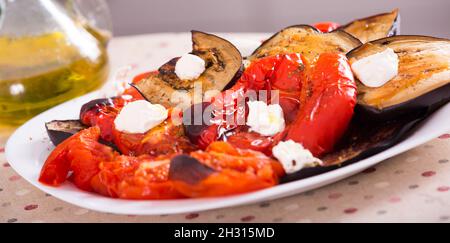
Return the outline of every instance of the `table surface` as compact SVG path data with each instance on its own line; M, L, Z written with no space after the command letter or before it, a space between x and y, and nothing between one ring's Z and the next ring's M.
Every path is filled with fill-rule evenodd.
M169 222L336 222L450 222L450 134L443 134L442 136L414 149L383 162L377 166L362 173L325 187L295 196L258 204L187 214L151 216L117 215L100 213L80 208L61 201L35 188L14 172L5 159L3 146L7 138L0 139L0 222ZM117 38L113 39L109 48L113 72L108 87L114 82L130 79L134 74L144 71L154 69L172 57L180 55L190 50L189 34L173 34L169 33ZM244 38L258 40L265 38L267 34L239 34L236 38ZM236 37L235 35L222 34L226 37Z

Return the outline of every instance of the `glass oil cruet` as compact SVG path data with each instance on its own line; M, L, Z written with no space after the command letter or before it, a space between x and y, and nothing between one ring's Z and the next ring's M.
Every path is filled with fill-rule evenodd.
M111 22L109 10L104 0L0 0L0 129L10 129L23 123L37 114L51 107L100 87L108 77L109 69L106 46L111 36Z

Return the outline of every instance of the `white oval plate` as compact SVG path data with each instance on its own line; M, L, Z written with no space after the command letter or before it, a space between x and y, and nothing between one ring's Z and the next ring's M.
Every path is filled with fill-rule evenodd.
M81 105L94 98L98 95L93 93L60 105L37 116L15 131L7 143L5 151L7 160L15 171L32 184L43 191L71 204L97 211L121 214L142 215L150 215L171 214L202 211L207 210L253 203L290 196L323 186L353 175L382 161L420 145L449 131L450 131L450 103L436 112L424 122L407 139L393 147L381 153L351 165L326 173L305 179L276 186L268 189L236 196L218 198L151 201L136 201L107 198L99 195L82 191L78 189L72 184L68 182L57 188L49 187L39 183L38 178L42 165L53 147L49 141L44 126L45 122L56 119L74 119Z
M267 189L240 195L220 198L146 201L138 201L115 199L105 197L77 189L74 185L68 182L57 188L45 186L38 182L38 177L42 166L49 153L53 148L47 136L44 123L53 120L76 119L81 105L97 97L99 93L95 92L62 104L43 113L32 119L15 131L6 144L6 158L14 170L29 182L43 191L55 197L72 204L96 211L120 214L139 215L155 215L194 212L254 203L290 196L320 187L337 181L360 172L379 163L384 160L411 149L450 131L450 103L436 112L425 121L407 138L402 142L383 152L361 161L326 173L305 179L280 185ZM251 45L247 42L233 41L244 52L249 52L257 42Z

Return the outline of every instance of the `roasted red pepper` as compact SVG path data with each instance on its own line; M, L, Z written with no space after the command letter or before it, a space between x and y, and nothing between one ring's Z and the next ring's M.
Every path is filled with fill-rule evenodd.
M272 138L263 136L249 131L244 124L232 126L225 140L239 148L251 149L269 154L272 147L282 139L291 139L302 144L316 156L320 156L330 151L346 130L351 119L356 102L356 85L349 65L344 55L331 54L323 54L311 65L297 54L270 56L253 62L246 70L235 86L226 92L233 94L215 100L215 114L220 114L216 119L215 124L219 126L215 130L219 131L221 126L230 127L223 115L233 116L228 121L236 121L238 117L245 122L246 113L241 111L244 104L237 104L237 99L245 97L245 92L250 90L259 91L263 90L269 93L269 104L274 97L270 97L270 90L276 90L279 94L279 102L284 112L287 129L282 133ZM211 130L206 128L204 132L209 134L204 142L201 136L197 142L204 147L217 139L225 138L218 136L211 136Z
M348 62L345 56L341 54L326 54L320 55L302 89L301 101L302 105L294 122L289 126L285 140L291 139L301 144L312 152L316 156L320 156L332 150L334 146L342 136L346 130L352 118L356 101L357 90L352 71Z
M111 197L117 197L127 199L161 199L182 198L183 196L175 190L174 185L168 179L169 166L171 155L166 157L145 155L139 156L130 156L120 155L109 147L98 142L100 135L100 129L97 127L91 127L80 132L66 140L55 148L46 161L41 171L39 181L50 186L58 186L66 180L70 172L73 172L69 179L80 189L88 191L94 191L103 195Z
M259 91L265 91L266 99L269 104L278 99L280 105L283 109L285 115L285 119L288 124L295 118L300 104L300 96L302 88L302 83L305 78L305 68L307 61L298 54L293 54L279 55L263 58L250 64L236 84L230 89L225 91L213 100L213 113L214 117L212 121L214 128L204 129L202 135L196 137L194 142L204 149L212 142L222 138L230 130L229 139L230 143L241 148L250 148L259 151L263 151L267 149L270 139L265 138L257 134L245 131L245 120L249 110L245 108L245 102L249 97L263 99L263 94ZM272 90L277 91L279 97L273 97ZM218 133L215 137L210 133L213 129ZM251 142L257 137L258 141ZM238 132L245 132L245 136ZM255 91L251 96L250 91ZM239 128L240 131L235 130Z
M174 183L176 189L184 195L188 197L212 197L230 195L248 192L275 186L278 182L278 178L284 174L284 170L278 162L270 158L259 152L249 150L237 149L228 143L222 142L214 142L204 151L197 151L192 153L188 156L184 155L179 158L174 158L172 161L169 175L169 179Z

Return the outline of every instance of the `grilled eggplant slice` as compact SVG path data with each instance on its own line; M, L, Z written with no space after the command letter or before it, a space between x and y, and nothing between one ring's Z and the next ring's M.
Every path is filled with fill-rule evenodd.
M314 60L319 54L327 52L336 53L341 53L346 54L346 53L362 44L358 39L347 33L340 30L336 30L329 33L323 33L311 26L305 25L296 25L284 29L277 33L267 40L258 48L254 52L248 59L251 61L255 59L278 54L293 53L299 53L306 57L310 61Z
M47 122L45 125L48 135L52 143L56 146L58 145L71 136L88 127L82 124L79 120L54 120L56 121Z
M397 8L391 12L379 14L361 19L356 20L345 25L339 28L339 29L344 31L352 35L357 38L363 43L375 40L400 34L400 16Z
M422 116L434 110L444 104L450 101L450 40L438 38L422 36L394 36L370 42L363 45L347 54L350 64L357 60L384 50L386 48L391 48L398 54L399 60L399 74L380 88L371 88L364 85L358 81L358 102L357 111L361 113L365 113L365 117L369 119L384 120L395 119L404 115L413 113L418 116Z
M242 56L236 47L226 40L214 35L192 30L192 37L193 47L192 54L199 56L206 62L206 70L197 80L180 80L175 73L175 66L178 59L173 59L160 68L158 73L154 73L147 79L140 82L134 86L146 99L153 103L161 104L168 107L177 105L186 100L177 100L174 92L181 91L188 95L193 101L199 101L198 97L193 97L195 88L200 84L202 89L202 94L195 95L201 95L208 91L222 91L234 78L236 74L240 71L242 64Z

